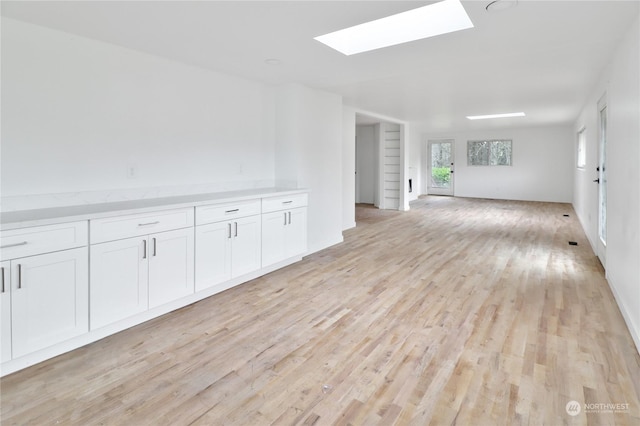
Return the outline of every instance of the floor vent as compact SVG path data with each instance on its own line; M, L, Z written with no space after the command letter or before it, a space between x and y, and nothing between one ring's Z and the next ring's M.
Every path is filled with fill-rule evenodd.
M579 244L575 241L569 241L569 243L568 241L569 245L576 246Z
M569 217L569 214L563 214L563 217Z

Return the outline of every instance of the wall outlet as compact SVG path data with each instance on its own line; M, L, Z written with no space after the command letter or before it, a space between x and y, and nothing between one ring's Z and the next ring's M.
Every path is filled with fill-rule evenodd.
M126 175L128 179L133 179L138 177L138 169L136 165L134 164L128 164L127 167L126 171Z

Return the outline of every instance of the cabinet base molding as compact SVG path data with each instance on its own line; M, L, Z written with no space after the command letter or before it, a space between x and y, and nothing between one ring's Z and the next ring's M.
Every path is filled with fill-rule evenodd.
M247 274L213 286L165 304L140 313L112 324L93 330L87 333L46 348L6 362L0 365L0 378L7 375L87 345L114 334L194 303L279 269L302 260L302 254L268 266Z

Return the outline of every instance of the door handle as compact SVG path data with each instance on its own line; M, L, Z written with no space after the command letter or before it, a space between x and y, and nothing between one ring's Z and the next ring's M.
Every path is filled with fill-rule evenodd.
M155 238L153 238L153 255L154 257L157 256L157 239Z
M237 237L238 235L238 226L237 222L234 222L235 228L234 237Z
M290 226L291 222L291 212L288 212L288 223Z
M143 223L139 223L138 226L139 227L149 226L158 224L161 222L159 221L155 221L153 222Z
M229 221L228 226L228 239L231 239L232 237L232 225Z
M599 184L600 183L600 179L598 178L594 180L592 181Z
M21 246L26 245L29 243L26 241L21 242L12 244L11 244L0 246L0 248L4 249L7 248Z
M18 275L18 279L17 288L20 289L22 288L22 265L20 264L17 265Z
M146 259L147 257L147 239L143 240L143 257L141 258Z
M284 225L287 225L287 214L288 213L284 212Z
M1 280L1 293L5 293L5 268L3 267L0 268Z

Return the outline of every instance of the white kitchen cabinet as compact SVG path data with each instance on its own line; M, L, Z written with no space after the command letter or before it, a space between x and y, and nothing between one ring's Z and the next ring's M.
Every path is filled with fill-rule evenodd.
M96 329L188 295L194 293L194 244L193 227L143 236L91 245L91 329Z
M1 323L0 360L2 363L11 359L11 298L10 261L4 261L0 263L0 321Z
M131 210L122 203L114 203L113 210L73 207L69 216L53 214L49 217L21 212L4 214L0 251L0 350L1 374L5 375L68 351L203 298L273 270L273 265L283 260L290 262L306 253L307 217L307 194L299 191L276 191L268 190L240 191L237 196L229 194L195 194L192 199L182 195L174 202L151 200L146 204L140 200L131 203ZM83 216L89 220L71 220Z
M11 278L10 282L11 308L11 343L12 357L16 358L88 332L88 291L87 248L83 247L75 249L16 259L10 261Z
M200 226L196 226L196 276L195 282L196 292L225 281L231 279L231 258L232 222L220 222Z
M261 265L261 217L257 215L234 220L234 231L232 241L232 277L240 276L259 269Z
M262 229L262 268L276 263L305 253L307 249L307 194L298 194L288 197L274 197L263 200Z
M148 243L146 237L136 237L106 243L90 245L90 281L91 285L90 300L90 326L92 330L96 329L144 311L148 309Z
M0 264L1 328L2 362L32 353L88 332L88 278L87 221L64 224L26 228L7 231L2 231L2 255L5 260Z
M149 303L149 309L194 293L194 228L187 228L150 235L148 239L149 247L149 281L148 285Z
M306 253L307 249L307 207L291 209L288 213L288 223L285 227L285 256L287 258Z
M196 291L202 290L236 277L258 270L261 264L261 215L253 215L246 217L240 217L233 220L213 223L196 226Z

